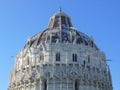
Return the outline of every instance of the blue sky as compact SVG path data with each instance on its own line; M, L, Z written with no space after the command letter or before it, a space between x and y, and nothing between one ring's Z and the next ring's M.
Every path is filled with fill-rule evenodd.
M120 27L120 1L118 0L0 0L0 90L7 90L8 84L9 78L8 80L10 70L13 66L14 62L14 58L10 56L15 56L23 47L26 42L27 38L28 38L37 33L43 30L47 27L49 20L50 16L51 16L57 11L58 11L59 7L62 7L62 11L68 14L71 18L73 25L80 31L88 35L93 37L95 42L100 49L100 50L105 52L106 56L107 59L111 59L113 61L107 62L109 64L111 71L113 83L113 90L119 90L120 88L120 73L119 69L120 63L119 57L120 57Z

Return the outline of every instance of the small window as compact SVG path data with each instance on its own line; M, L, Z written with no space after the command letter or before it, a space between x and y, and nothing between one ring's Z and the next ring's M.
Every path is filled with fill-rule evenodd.
M93 48L94 44L93 41L91 41L91 45Z
M47 90L47 81L44 81L44 90Z
M41 54L40 57L40 61L43 60L44 60L44 54Z
M90 55L88 55L88 63L90 63Z
M56 53L56 61L60 61L60 53Z
M78 81L76 79L75 84L75 90L79 90L78 85Z
M84 59L83 63L84 67L86 63Z
M75 63L77 60L77 54L75 54Z
M73 54L72 58L73 56L73 62L77 62L77 54Z

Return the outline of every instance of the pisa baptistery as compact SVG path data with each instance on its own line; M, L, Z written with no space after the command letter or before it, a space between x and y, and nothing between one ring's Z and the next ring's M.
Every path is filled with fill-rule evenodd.
M15 58L15 62L13 68L10 73L8 90L112 90L112 84L109 66L107 65L106 60L105 54L97 47L92 38L76 29L72 24L69 16L60 10L58 10L50 19L49 23L46 29L36 34L27 40L26 44L25 45L21 51L17 54Z

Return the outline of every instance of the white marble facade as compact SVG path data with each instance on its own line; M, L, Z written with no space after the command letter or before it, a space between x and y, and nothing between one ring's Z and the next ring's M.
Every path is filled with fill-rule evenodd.
M106 58L104 53L98 49L92 39L80 32L73 28L71 30L71 24L70 20L67 21L68 16L65 14L60 10L51 17L52 21L50 19L50 23L47 29L42 32L37 34L29 39L24 47L17 55L15 59L15 63L13 68L10 73L10 77L8 90L112 90L112 84L110 72L109 67L106 62ZM58 37L53 35L57 35L58 34L50 33L44 33L50 29L52 29L51 31L59 32ZM72 33L64 37L63 28L64 28L68 33ZM58 23L58 26L55 21L59 22L60 22L60 27ZM78 40L78 37L82 37L83 38ZM59 15L60 19L59 17L58 21L56 19ZM85 40L88 39L87 43ZM90 45L90 40L92 40L91 43ZM77 33L78 31L78 35L77 37ZM67 39L63 39L66 38L67 36ZM64 16L65 18L62 17ZM63 18L63 23L62 21Z

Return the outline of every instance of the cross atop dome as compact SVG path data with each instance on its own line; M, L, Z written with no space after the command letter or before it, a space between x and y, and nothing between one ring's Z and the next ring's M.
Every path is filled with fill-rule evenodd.
M59 9L60 13L62 10L61 6Z

